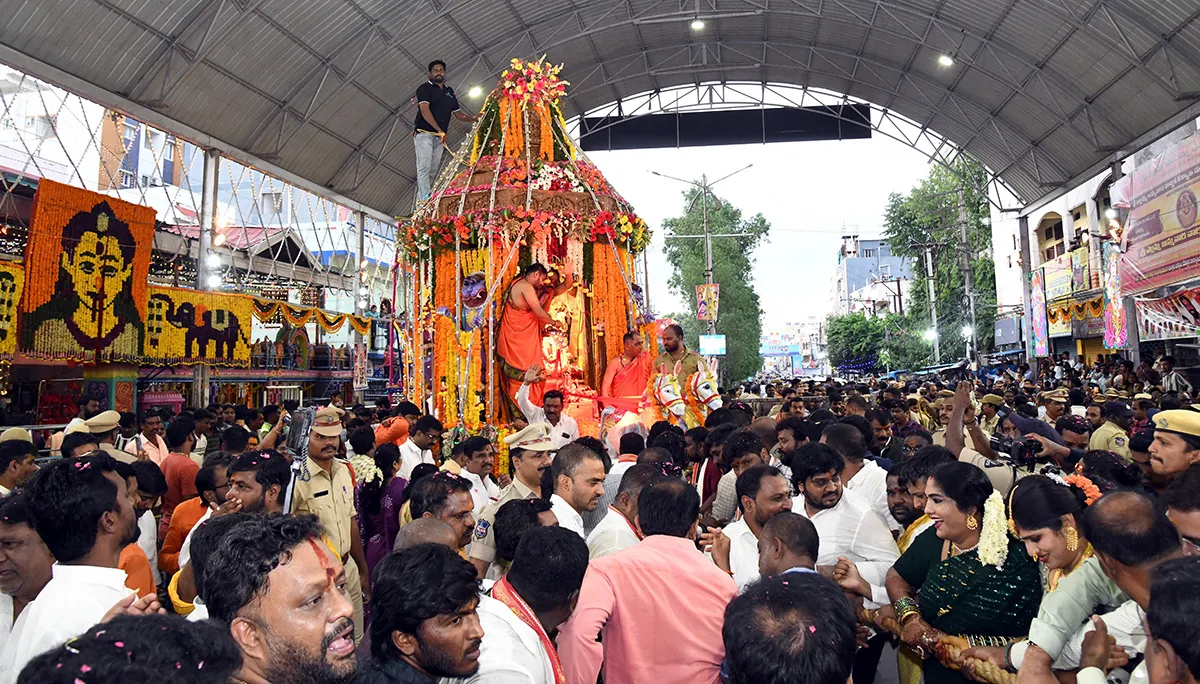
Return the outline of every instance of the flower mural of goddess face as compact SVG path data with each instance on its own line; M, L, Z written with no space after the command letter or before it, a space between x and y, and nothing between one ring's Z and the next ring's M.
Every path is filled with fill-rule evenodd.
M124 257L121 247L116 237L89 231L83 234L73 250L63 253L61 257L61 269L70 275L72 288L83 306L95 312L111 310L116 299L123 289L132 272L132 260ZM102 223L107 227L108 219L102 214Z
M44 267L33 264L39 276L57 271L53 294L25 319L34 350L56 353L74 348L108 356L135 357L141 353L142 318L134 299L134 257L137 247L129 224L120 218L106 200L76 212L64 223L55 259Z

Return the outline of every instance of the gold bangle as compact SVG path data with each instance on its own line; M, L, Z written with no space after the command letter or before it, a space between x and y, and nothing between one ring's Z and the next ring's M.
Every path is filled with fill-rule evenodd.
M898 623L902 626L906 625L910 621L915 618L919 618L920 614L918 609L911 609L913 610L905 611L898 619Z

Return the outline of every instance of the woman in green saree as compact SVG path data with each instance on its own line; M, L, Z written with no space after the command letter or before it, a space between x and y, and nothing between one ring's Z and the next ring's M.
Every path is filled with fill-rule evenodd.
M1002 646L1025 635L1037 611L1042 593L1038 567L1017 540L1009 539L1003 499L979 467L956 461L939 467L927 481L925 513L934 521L934 526L917 537L888 573L886 585L902 630L901 639L923 656L925 684L961 684L967 679L960 673L947 667L936 657L939 644Z

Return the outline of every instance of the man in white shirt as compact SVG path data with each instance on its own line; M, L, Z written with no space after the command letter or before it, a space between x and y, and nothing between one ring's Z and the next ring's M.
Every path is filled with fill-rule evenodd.
M853 492L844 490L840 477L845 464L841 457L826 444L806 444L798 450L793 470L796 488L800 493L793 501L793 510L809 519L817 530L820 542L817 564L833 566L841 556L856 563L862 577L873 587L873 598L876 603L889 603L883 586L886 573L899 556L898 548L891 534L866 501Z
M577 536L559 527L541 527L530 530L523 535L510 571L494 585L490 596L480 595L477 612L484 635L480 649L479 668L465 684L553 684L565 677L550 635L572 614L588 564L587 548Z
M867 501L877 516L892 530L898 532L903 529L891 516L888 506L886 488L887 472L872 460L865 459L866 447L862 433L852 425L840 423L828 426L823 430L820 442L829 446L842 457L845 464L841 477L844 488L853 491Z
M463 452L465 460L461 465L460 476L468 480L472 487L471 493L474 503L473 515L477 521L484 508L499 499L501 489L491 478L494 462L494 450L489 440L478 435L467 439L463 444Z
M543 394L543 407L537 407L529 399L530 383L544 381L542 368L535 367L526 372L524 382L516 395L518 404L528 423L548 423L551 427L550 437L556 450L579 438L580 434L577 422L563 413L564 403L564 396L560 390L549 390Z
M121 549L136 540L138 529L134 506L125 481L115 470L115 461L105 455L53 462L30 482L25 493L37 533L57 560L52 569L52 578L22 613L0 657L0 682L11 683L32 658L80 634L104 618L107 612L132 593L125 587L126 573L117 567Z
M568 444L559 450L551 466L551 474L554 485L554 492L550 499L551 509L557 518L560 526L577 533L582 540L586 538L581 512L594 510L604 492L603 485L605 474L602 460L595 451L580 444Z
M607 513L587 537L587 543L590 560L610 555L634 545L640 541L640 536L637 531L636 522L638 509L637 500L641 490L655 478L661 476L661 472L649 464L637 464L628 468L622 475L616 496Z
M0 498L0 651L6 645L15 621L51 579L54 558L32 526L30 512L23 495Z
M425 463L437 465L429 448L439 440L444 430L443 426L437 418L427 415L420 418L413 424L411 433L406 441L399 445L401 460L397 476L409 480L413 470L419 463Z
M702 544L712 543L711 551L714 562L724 571L731 573L740 591L759 578L759 540L763 526L777 514L791 511L791 485L774 466L760 465L748 469L738 476L736 487L739 509L743 515L739 520L728 525L724 529L714 528L701 536Z

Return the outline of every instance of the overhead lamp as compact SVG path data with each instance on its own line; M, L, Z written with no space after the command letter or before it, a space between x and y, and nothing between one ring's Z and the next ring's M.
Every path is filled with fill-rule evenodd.
M223 233L219 233L213 237L213 245L219 247L226 243L226 237Z
M955 61L953 57L947 54L941 54L938 58L938 62L940 66L945 67L951 67L955 65Z
M483 92L482 87L476 85L469 88L468 95L470 98L477 99L482 96Z
M213 288L219 288L222 284L222 277L218 274L213 274L208 277L206 282L208 287Z
M365 259L363 259L360 264L360 268L364 270L368 268L369 264L369 260Z
M937 338L937 331L931 328L925 331L923 335L924 339L931 342Z
M702 31L705 27L705 23L701 18L696 18L691 22L690 26L693 31Z
M365 296L369 294L369 289L365 286L361 287L360 287L358 292L360 296Z
M358 305L360 309L365 309L367 308L369 304L368 300L364 299L363 300L359 300Z
M973 328L969 325L964 325L961 330L961 333L964 339L970 339L973 334Z
M220 257L216 254L211 252L206 256L205 263L206 267L213 269L219 268L222 264Z
M1115 208L1111 208L1106 209L1105 214L1106 218L1111 219L1109 220L1114 220L1118 218L1118 212Z

